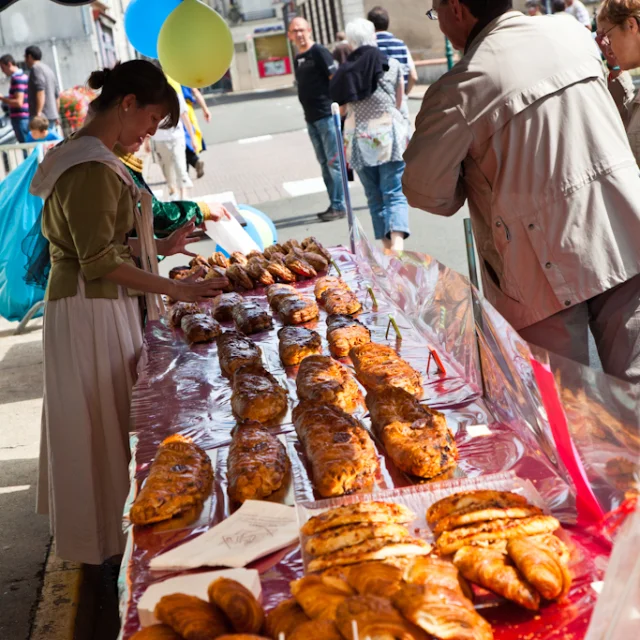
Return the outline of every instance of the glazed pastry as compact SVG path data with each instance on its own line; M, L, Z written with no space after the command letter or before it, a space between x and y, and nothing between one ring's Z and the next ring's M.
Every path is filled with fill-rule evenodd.
M209 265L213 267L216 266L225 269L230 266L230 262L228 258L224 254L220 252L215 252L209 257L208 261Z
M274 284L267 289L266 293L268 304L276 311L281 301L291 296L296 297L299 295L296 288L287 284Z
M219 323L209 315L205 314L184 315L181 322L181 327L187 340L192 343L201 343L212 342L222 333L222 329Z
M322 353L322 348L321 337L317 332L301 327L295 327L290 326L282 328L278 333L280 358L285 366L295 366L309 356Z
M282 602L273 609L267 612L265 620L265 632L272 638L279 638L280 634L284 634L285 640L290 640L291 636L296 628L309 621L310 619L304 612L296 600L293 598Z
M371 638L389 640L393 639L408 640L428 640L427 635L402 617L388 599L369 595L358 595L344 600L338 607L336 611L336 624L341 634L348 640L355 640L353 628L353 620L357 624L358 638L364 639Z
M232 252L230 256L229 261L231 265L236 264L245 267L248 263L248 259L245 255L240 252L236 251L237 252Z
M231 264L225 273L226 276L234 285L242 290L252 290L254 287L254 283L242 265L235 263L237 264Z
M226 331L218 337L217 341L218 351L218 355L222 372L231 377L236 370L244 366L254 364L262 364L262 353L260 348L251 339L240 333L235 331Z
M287 392L278 382L275 377L260 364L250 364L236 369L233 378L233 391L231 399L231 406L235 417L241 420L250 420L265 423L280 417L286 412L288 404Z
M538 545L529 538L516 538L508 541L506 550L509 556L525 579L547 600L560 599L567 595L571 586L571 575L567 567L554 553L543 547Z
M357 564L369 561L411 556L426 555L431 551L431 546L421 538L395 536L391 537L368 540L359 544L317 557L309 562L308 567L309 573L324 571L332 567Z
M204 312L197 303L192 303L176 302L169 309L168 316L170 324L174 327L180 327L183 318L188 315L199 314Z
M535 611L539 609L540 597L537 591L528 583L511 563L510 559L501 552L479 547L466 546L459 549L456 553L453 560L455 565L466 579L510 600L530 610Z
M368 433L356 419L334 406L327 406L320 402L304 401L293 410L293 420L298 436L310 465L314 488L323 497L337 496L372 487L379 466L375 447Z
M262 628L264 620L264 610L253 594L243 585L234 580L222 577L209 584L208 591L209 602L219 608L224 614L236 633L247 634L257 634Z
M136 633L131 638L131 640L183 640L181 636L170 627L163 624L156 624L142 629Z
M171 269L169 273L169 279L182 280L189 276L191 272L191 268L188 266L179 266Z
M288 638L288 640L343 640L334 622L330 620L317 619L306 622L298 626Z
M297 280L296 276L284 263L284 259L281 260L274 257L279 254L274 254L271 260L267 263L266 268L269 273L276 278L285 283L294 282Z
M288 239L282 246L283 250L284 248L285 253L290 253L295 249L301 249L301 245L297 240L293 239Z
M521 519L536 515L544 514L540 508L531 505L501 508L485 506L485 507L477 510L471 511L464 510L443 518L439 521L434 528L434 534L439 535L445 531L453 530L460 527L487 521L501 519Z
M315 241L307 244L304 248L304 252L311 252L320 255L326 259L329 264L333 260L330 252L322 246L319 242Z
M304 278L312 278L317 276L316 270L308 263L294 254L289 253L285 258L285 266L291 271L297 275L301 276Z
M351 349L358 346L371 342L371 333L369 329L359 321L348 315L342 315L334 314L327 317L327 338L331 353L336 358L344 358L348 356Z
M338 551L345 548L354 546L366 541L381 538L393 538L397 540L401 540L409 536L409 532L405 526L395 523L376 523L372 524L361 524L347 525L329 530L315 535L308 540L305 545L305 550L309 555L317 556Z
M211 266L207 259L200 255L198 255L190 261L189 265L192 269L195 268L203 268L207 271Z
M450 590L444 587L427 584L406 584L393 595L392 602L407 620L424 630L433 637L444 640L493 640L492 626L476 612L471 602L458 592Z
M399 590L403 583L403 572L401 568L383 562L375 561L364 563L350 567L348 575L348 583L353 588L361 595L371 595L390 598Z
M335 580L327 582L320 576L309 575L298 580L291 582L290 586L292 594L307 616L312 619L320 618L335 621L335 613L339 604L355 593L346 582L340 583Z
M322 295L320 302L324 307L328 314L335 314L352 315L361 311L362 306L356 295L353 291L346 291L339 289L328 289Z
M252 251L245 255L249 261L253 258L259 258L263 260L266 260L264 254L259 251L255 250Z
M309 536L334 528L350 524L367 523L410 523L416 518L415 514L404 505L371 500L342 506L330 509L308 520L300 529L303 534Z
M233 308L245 299L239 294L234 292L235 293L226 293L214 299L212 307L212 314L215 319L220 322L230 321L233 319L232 314Z
M284 325L297 325L312 321L319 317L319 310L317 304L313 299L307 298L297 295L296 297L290 296L280 299L277 309L279 315Z
M363 402L362 393L350 371L344 366L330 357L321 355L312 355L302 361L296 380L297 390L300 401L309 400L336 406L348 413L353 413Z
M228 285L221 289L226 293L234 292L234 284L227 276L226 270L224 268L217 266L213 266L206 275L204 279L207 280L220 277L228 279Z
M259 636L254 634L234 634L236 633L228 635L220 636L216 640L271 640L263 636Z
M451 591L457 592L470 600L473 598L473 592L466 580L460 574L458 570L452 562L448 559L441 558L433 555L412 558L403 571L403 577L406 583L424 585L426 584L437 587L443 587Z
M232 431L232 440L229 450L228 463L228 492L232 501L242 503L248 500L263 500L281 488L290 470L290 462L283 444L262 425L254 422L245 422L236 426Z
M495 508L524 507L529 505L527 499L516 493L491 490L475 490L477 491L459 492L451 495L431 505L426 514L427 522L432 529L444 518L465 513L478 512L488 509Z
M302 252L300 257L312 267L317 273L324 272L328 269L329 262L321 255L317 253L304 251Z
M267 259L271 259L272 253L280 253L284 254L286 252L280 244L275 243L275 244L265 248L263 254Z
M175 435L169 437L162 442L152 463L147 479L131 507L130 518L132 523L138 525L146 525L169 519L187 510L199 507L203 504L211 492L213 477L211 462L209 456L201 449L184 437Z
M443 555L448 555L465 546L482 543L488 543L501 540L551 533L560 527L559 522L551 516L542 515L518 519L501 519L484 522L443 532L438 538L436 543L438 551Z
M247 335L264 331L272 328L273 322L269 313L253 302L244 301L235 306L232 312L232 316L237 329L241 332Z
M366 401L374 431L382 442L387 453L397 467L406 473L423 478L432 478L457 465L458 451L454 437L447 425L445 416L424 406L412 395L397 387L388 387L379 391L372 391L367 394Z
M307 246L311 244L315 244L321 247L321 243L317 240L317 238L313 236L309 236L304 239L300 242L300 245L305 251Z
M275 283L274 276L266 269L268 262L262 257L258 258L253 256L249 261L245 268L250 277L257 283L263 286L269 286Z
M358 379L368 391L381 391L388 387L399 387L418 398L422 398L423 392L421 381L421 374L413 368L405 361L398 356L394 349L385 345L369 343L353 348L350 352L350 357L354 365Z
M216 607L196 597L182 594L173 594L162 597L156 606L154 614L159 621L169 626L186 640L214 640L220 636L230 632L229 627L221 611Z

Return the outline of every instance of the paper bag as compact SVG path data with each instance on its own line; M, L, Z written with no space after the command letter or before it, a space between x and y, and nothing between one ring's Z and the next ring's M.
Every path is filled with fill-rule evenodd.
M236 251L246 254L252 251L261 251L255 242L242 227L238 221L233 218L231 219L222 219L216 222L210 221L205 221L206 232L214 241L230 254Z

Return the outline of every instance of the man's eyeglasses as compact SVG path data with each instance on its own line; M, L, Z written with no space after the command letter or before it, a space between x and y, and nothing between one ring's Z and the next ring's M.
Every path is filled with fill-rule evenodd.
M614 26L610 28L610 29L603 33L596 33L597 38L604 44L610 46L611 44L610 39L608 34L610 33L620 25L614 25Z
M438 17L437 10L433 8L426 12L426 16L431 20L437 21Z

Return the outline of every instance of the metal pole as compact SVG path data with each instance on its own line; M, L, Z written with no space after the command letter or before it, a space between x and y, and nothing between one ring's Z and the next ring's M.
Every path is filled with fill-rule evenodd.
M471 281L475 288L479 290L479 281L475 256L473 230L470 218L465 218L464 221L465 239L470 282Z
M62 81L62 77L60 65L58 55L56 44L56 39L52 37L51 42L51 46L54 63L55 70L59 87L59 91L62 91L64 86Z
M448 70L451 70L455 63L454 60L454 53L453 48L448 38L445 37L445 52L447 63Z
M340 165L347 215L349 230L350 248L352 253L355 253L355 229L353 209L351 203L347 169L347 164L342 133L340 106L336 103L332 103L332 114L338 150L338 157Z

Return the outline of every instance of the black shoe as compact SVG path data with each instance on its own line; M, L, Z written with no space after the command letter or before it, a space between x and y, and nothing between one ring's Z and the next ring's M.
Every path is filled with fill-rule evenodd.
M325 211L317 214L317 217L321 219L327 214L333 211L331 204Z
M327 212L319 215L319 217L323 222L327 222L345 218L347 214L345 210L335 210L330 208Z

